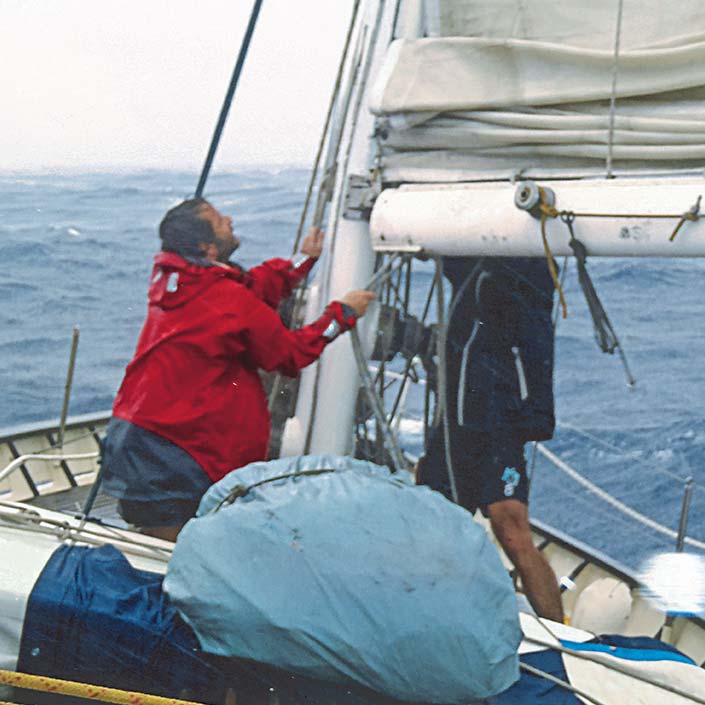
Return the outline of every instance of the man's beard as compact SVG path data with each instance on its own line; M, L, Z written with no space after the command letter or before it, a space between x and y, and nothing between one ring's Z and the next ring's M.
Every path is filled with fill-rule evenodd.
M218 244L218 252L217 261L224 263L228 263L230 257L238 248L240 244L239 241L234 244L230 243L222 246Z

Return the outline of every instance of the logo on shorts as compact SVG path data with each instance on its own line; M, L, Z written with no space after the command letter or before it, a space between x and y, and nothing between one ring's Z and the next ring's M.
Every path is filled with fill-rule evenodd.
M506 468L501 478L504 483L504 494L507 498L513 496L516 489L520 481L520 474L515 468Z

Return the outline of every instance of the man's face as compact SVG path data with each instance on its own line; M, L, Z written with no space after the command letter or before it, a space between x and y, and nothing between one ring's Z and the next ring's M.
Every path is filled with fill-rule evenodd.
M211 224L215 237L215 242L208 246L206 256L211 256L219 262L227 262L230 256L239 246L240 242L233 232L232 221L230 217L222 215L219 211L210 204L208 203L202 205L199 211L200 218L207 221Z

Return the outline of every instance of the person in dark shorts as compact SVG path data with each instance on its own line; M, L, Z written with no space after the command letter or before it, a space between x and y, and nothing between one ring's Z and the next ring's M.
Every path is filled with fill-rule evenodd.
M519 573L527 598L538 615L557 621L564 620L557 578L543 555L533 545L528 515L529 482L524 451L525 442L551 438L555 426L552 376L554 332L551 317L554 286L545 260L530 258L457 258L444 258L444 274L452 285L453 297L449 312L446 358L447 381L446 394L449 449L458 503L473 513L479 508L489 519L497 539ZM442 420L429 432L425 452L418 465L417 482L431 487L453 499L447 462L444 424Z

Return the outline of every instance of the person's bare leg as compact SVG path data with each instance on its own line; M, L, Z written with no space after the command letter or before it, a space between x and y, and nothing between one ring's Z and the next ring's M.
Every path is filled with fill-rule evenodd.
M490 504L487 509L492 528L500 544L520 575L525 593L535 612L540 616L559 622L563 622L563 611L560 593L556 577L546 558L534 545L532 541L527 506L514 498Z
M172 526L146 527L140 527L140 533L157 538L172 542L176 542L177 537L184 525L183 524Z

